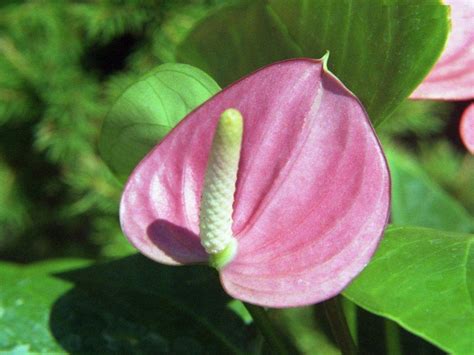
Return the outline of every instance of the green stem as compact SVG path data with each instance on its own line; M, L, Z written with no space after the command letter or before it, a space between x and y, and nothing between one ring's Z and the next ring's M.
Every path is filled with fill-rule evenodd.
M358 353L356 346L351 336L349 328L346 321L340 301L337 295L336 297L330 299L323 302L323 306L332 331L335 339L343 355L354 355Z
M277 329L269 318L266 310L262 307L245 303L244 304L248 311L251 315L258 329L259 329L265 340L271 349L273 354L284 355L294 354L295 353L291 346L290 346L284 341L284 337Z
M340 298L344 314L353 340L357 347L358 344L357 323L358 322L357 317L357 308L356 304L351 301L347 298L346 297L342 297Z
M394 322L388 319L385 319L385 329L386 349L388 355L401 355L402 353L400 338L400 331L398 325Z

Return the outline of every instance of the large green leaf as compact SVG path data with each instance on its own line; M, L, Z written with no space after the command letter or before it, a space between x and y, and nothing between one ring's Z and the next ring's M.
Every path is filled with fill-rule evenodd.
M408 1L404 0L336 0L266 0L246 3L242 5L218 10L199 23L178 48L177 59L206 70L220 85L225 85L266 64L291 57L307 57L320 58L329 50L331 54L328 66L361 100L373 121L378 123L395 109L398 104L414 90L427 74L441 53L448 34L448 8L440 4L439 0Z
M393 149L386 149L386 154L390 167L392 182L392 208L391 213L392 223L398 225L405 225L420 226L459 232L472 232L474 226L473 219L467 211L452 197L444 191L435 183L430 178L416 163L412 158Z
M99 143L99 149L102 157L119 178L124 180L140 160L187 114L220 90L219 86L210 77L200 70L184 64L163 64L144 76L140 80L129 87L117 100L105 118Z
M345 296L369 311L392 319L407 329L451 353L470 354L474 348L474 311L473 307L474 287L474 254L472 248L474 235L444 232L430 229L411 227L393 227L388 229L374 257L367 267L344 292Z
M22 267L2 264L0 270L2 314L0 318L0 350L25 348L35 352L49 352L64 351L70 353L159 353L167 354L248 353L252 351L256 332L253 326L248 324L248 319L241 319L241 306L227 296L220 286L217 273L206 266L170 267L157 264L140 255L136 255L107 263L66 272L62 265L42 270L36 265Z

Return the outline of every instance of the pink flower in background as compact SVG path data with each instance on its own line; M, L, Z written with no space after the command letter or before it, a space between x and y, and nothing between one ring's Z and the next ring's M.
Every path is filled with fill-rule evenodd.
M451 7L451 23L452 29L448 38L447 45L441 57L428 76L416 90L412 94L409 98L416 99L455 100L468 100L474 98L474 0L445 0L445 3ZM464 115L460 126L461 138L468 150L473 154L472 132L474 132L472 115L472 104Z
M460 128L460 132L461 138L464 144L471 154L474 154L474 104L471 104L464 112L461 119Z
M388 218L390 199L390 178L384 155L365 111L358 99L324 68L322 61L307 59L296 59L270 65L229 86L191 113L158 145L141 161L130 177L122 197L120 215L122 228L127 237L143 254L161 263L170 264L205 263L209 259L199 239L199 215L201 197L211 143L219 117L227 108L234 108L241 112L244 124L243 137L233 210L232 232L238 244L237 252L232 261L220 270L221 283L230 296L255 304L274 307L300 306L319 302L338 294L368 263L380 240Z
M466 100L474 98L474 0L445 0L445 3L451 7L451 23L452 29L448 38L446 47L442 55L428 76L412 94L410 98L415 99L456 100Z

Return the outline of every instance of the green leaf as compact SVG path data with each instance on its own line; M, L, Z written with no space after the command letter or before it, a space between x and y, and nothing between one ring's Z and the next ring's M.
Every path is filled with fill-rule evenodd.
M445 232L430 229L411 227L393 227L388 229L372 261L344 292L344 295L360 306L372 312L394 320L403 327L440 347L449 353L464 354L470 353L474 346L474 312L473 308L474 286L474 254L472 248L474 235Z
M445 230L463 232L472 232L474 227L473 219L467 211L452 197L445 192L435 183L430 178L407 154L403 154L393 149L386 149L386 154L390 167L392 183L392 208L391 213L392 223L396 225L413 225Z
M378 2L369 0L350 0L338 1L316 0L269 0L254 2L235 7L228 7L215 12L199 23L178 48L177 59L203 69L215 78L219 84L225 85L266 64L291 57L305 57L320 58L330 50L329 68L362 101L374 123L379 123L394 110L399 103L412 92L428 73L441 53L448 34L448 7L441 5L439 0L408 1L404 0L386 0Z
M172 2L173 5L167 10L161 23L153 36L153 53L164 63L176 61L176 48L184 39L190 30L192 30L196 23L206 16L211 11L224 6L234 3L239 0L214 0L216 1L184 2Z
M112 170L121 180L125 180L140 160L187 114L220 90L219 86L210 77L200 70L184 64L164 64L151 71L127 89L117 100L105 118L99 143L99 149L102 157Z
M36 265L24 267L1 265L0 277L2 288L0 295L3 312L0 318L0 350L26 346L29 351L46 352L64 351L70 353L162 353L185 354L220 353L231 354L253 352L255 333L254 327L245 323L235 308L241 308L222 289L215 271L205 266L173 267L160 265L140 255L136 255L115 261L66 272L64 266L41 269Z
M49 314L57 298L72 287L69 283L47 275L51 272L58 272L87 264L83 261L63 260L44 263L38 263L33 266L19 266L8 263L0 263L0 352L6 351L24 353L32 352L47 353L64 351L55 339L49 328Z
M298 47L285 34L282 26L260 1L237 6L225 7L216 11L199 23L177 49L177 60L183 62L191 64L209 73L221 86L225 86L248 74L256 69L278 60L300 56Z

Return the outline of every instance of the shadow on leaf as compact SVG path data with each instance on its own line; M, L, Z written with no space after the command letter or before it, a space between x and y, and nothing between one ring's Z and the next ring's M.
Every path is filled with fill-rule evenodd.
M50 327L53 335L65 350L71 353L125 353L188 354L249 353L254 349L256 332L253 326L246 325L244 321L228 303L232 300L222 289L215 271L205 266L191 266L173 267L157 264L140 255L135 255L118 260L55 275L60 278L74 283L75 287L58 299L51 310L50 319Z

